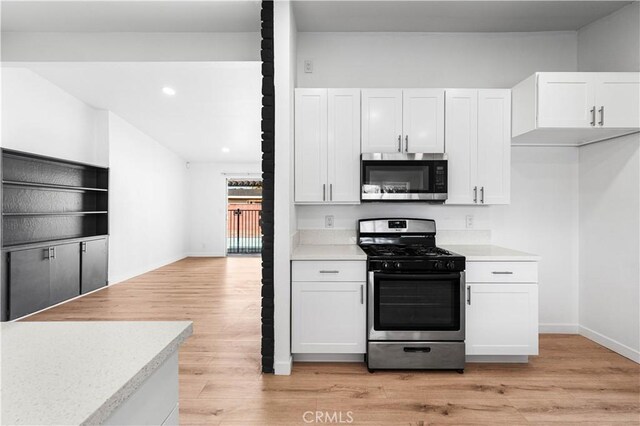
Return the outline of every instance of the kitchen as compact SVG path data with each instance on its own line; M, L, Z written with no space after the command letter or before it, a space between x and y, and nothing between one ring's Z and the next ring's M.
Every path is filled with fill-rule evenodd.
M6 326L32 331L3 333L3 347L22 347L2 363L22 368L2 381L18 388L41 339L73 349L79 367L60 382L38 380L61 369L44 362L30 381L33 400L54 401L62 410L24 410L59 423L91 422L177 424L431 423L638 422L640 261L640 143L639 134L640 10L638 1L554 2L488 2L285 1L245 3L256 20L262 7L262 51L258 53L258 33L209 33L204 44L189 20L200 14L222 24L227 1L209 9L205 2L182 2L182 27L194 34L145 37L181 47L169 54L149 45L141 70L149 74L158 61L197 61L194 50L213 61L249 61L252 72L262 69L262 114L263 230L262 259L230 258L206 245L208 215L192 215L199 207L222 208L214 199L203 202L199 194L211 184L221 187L228 177L251 175L244 165L221 161L213 168L176 159L176 176L190 175L169 191L148 191L162 198L164 212L175 206L170 197L187 197L189 205L174 226L158 227L154 247L176 247L164 233L171 231L189 247L153 265L144 264L146 246L117 250L117 243L146 229L144 219L127 228L114 226L113 218L135 205L135 197L124 200L129 175L121 165L134 155L120 155L89 173L110 173L108 186L102 179L79 189L121 199L87 213L109 216L110 258L141 267L132 280L111 287L115 269L108 266L109 286ZM2 53L52 76L63 57L88 57L94 64L77 66L113 76L119 65L100 62L132 54L111 40L103 50L90 48L104 36L80 33L50 35L9 35ZM84 49L39 51L28 37L38 40L84 39ZM74 381L73 398L91 401L72 409L49 390ZM7 153L14 188L24 168L10 162L35 160L14 145ZM155 409L140 410L144 397L156 402ZM99 370L114 380L88 381ZM55 250L45 252L51 263L65 254ZM3 406L14 403L3 386ZM87 334L94 336L81 347L73 346ZM26 396L11 415L30 405ZM169 12L163 25L176 31ZM152 87L158 97L162 82L156 79ZM67 78L68 88L85 77ZM86 393L97 382L105 387ZM126 48L141 49L139 40Z

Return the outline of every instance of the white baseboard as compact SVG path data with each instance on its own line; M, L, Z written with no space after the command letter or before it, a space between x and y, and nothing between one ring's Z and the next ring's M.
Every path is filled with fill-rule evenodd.
M311 354L305 353L303 354L293 354L293 361L298 362L364 362L364 354L325 354L327 353Z
M579 324L551 323L540 323L539 326L539 333L546 334L579 334Z
M528 363L528 355L466 355L466 362L473 363Z
M274 364L274 374L277 375L291 375L292 367L292 358L290 355L287 361L275 361Z
M595 331L581 325L579 329L579 334L611 350L635 362L640 364L640 352L617 341Z
M186 257L226 257L226 253L212 252L189 252L191 253L187 253Z

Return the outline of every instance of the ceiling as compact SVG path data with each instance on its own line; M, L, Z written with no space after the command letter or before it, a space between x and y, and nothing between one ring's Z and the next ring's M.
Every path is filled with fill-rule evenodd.
M436 1L326 1L295 1L293 6L298 32L360 32L375 31L398 32L526 32L549 31L574 31L633 2L630 1Z
M256 32L260 30L260 0L210 1L157 1L153 0L137 1L56 1L2 0L2 31L25 32L204 32Z
M77 98L96 108L110 110L188 161L218 161L251 162L260 161L261 155L260 137L261 81L260 62L239 62L183 63L173 62L169 63L52 63L22 64ZM170 87L176 90L175 96L167 96L162 91L163 87Z

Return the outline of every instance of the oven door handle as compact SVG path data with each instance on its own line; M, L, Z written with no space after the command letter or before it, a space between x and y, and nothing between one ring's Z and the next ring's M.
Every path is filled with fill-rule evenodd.
M385 278L391 278L405 280L409 279L409 280L432 279L450 279L452 278L459 279L460 272L441 273L419 274L409 274L401 273L393 274L377 272L374 271L374 279Z
M427 353L431 352L431 348L429 347L404 347L403 350L404 352L413 353Z

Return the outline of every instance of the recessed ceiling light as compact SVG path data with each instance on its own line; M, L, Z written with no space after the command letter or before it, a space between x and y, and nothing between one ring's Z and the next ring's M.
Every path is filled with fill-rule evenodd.
M176 94L176 90L174 88L170 87L166 86L168 87L163 87L162 90L163 93L168 96L173 96Z
M223 147L222 150L222 152L226 153L230 152L230 149L227 147Z

